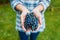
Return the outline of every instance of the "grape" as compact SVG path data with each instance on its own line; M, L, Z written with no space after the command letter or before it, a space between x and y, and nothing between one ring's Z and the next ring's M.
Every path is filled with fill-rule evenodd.
M31 13L26 15L25 22L24 21L24 26L26 29L27 31L30 27L31 29L32 30L36 30L36 29L38 26L38 18L35 17L33 12Z

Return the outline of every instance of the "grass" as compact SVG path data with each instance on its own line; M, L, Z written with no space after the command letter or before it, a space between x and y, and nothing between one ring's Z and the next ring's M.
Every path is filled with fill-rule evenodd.
M37 39L40 40L60 40L60 8L57 7L60 7L59 3L60 2L55 0L56 2L55 1L52 5L52 9L50 6L45 13L46 26L46 30L45 28L44 32L40 33ZM12 9L10 6L10 4L6 4L4 5L0 5L0 40L19 40L18 32L15 30L15 23L16 19L15 21L16 17L16 14ZM53 3L54 0L52 1Z
M46 28L44 32L39 35L38 39L43 40L60 40L60 24L59 19L60 21L59 15L60 17L60 11L59 13L60 9L59 11L56 7L56 9L54 9L54 12L48 11L45 13L46 24Z
M17 33L15 29L15 20L16 22L15 18L16 20L16 15L13 11L9 5L1 5L0 8L0 40L17 40L18 36L17 38Z

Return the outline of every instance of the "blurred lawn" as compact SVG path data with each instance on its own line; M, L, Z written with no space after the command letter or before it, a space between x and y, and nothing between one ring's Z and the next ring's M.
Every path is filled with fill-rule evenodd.
M45 20L46 20L46 29L44 30L45 31L39 34L38 38L37 38L38 40L60 40L60 8L59 7L60 7L60 5L59 4L60 2L55 0L52 0L52 3L51 3L52 5L47 9L47 11L45 12ZM0 5L0 40L19 40L18 32L15 30L15 22L16 20L15 19L16 19L16 13L12 10L12 8L10 7L10 4ZM55 1L55 2L54 1ZM54 2L54 3L53 2ZM52 3L53 3L53 4Z

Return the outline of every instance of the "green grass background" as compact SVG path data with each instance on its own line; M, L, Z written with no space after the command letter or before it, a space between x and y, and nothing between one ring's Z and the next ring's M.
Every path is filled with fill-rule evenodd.
M50 7L46 10L45 15L46 24L46 28L45 28L44 32L40 33L37 39L40 40L60 40L60 0L52 0L51 3ZM0 40L19 40L18 32L15 30L15 23L16 19L15 21L16 17L16 14L12 9L10 5L11 4L4 4L0 5Z

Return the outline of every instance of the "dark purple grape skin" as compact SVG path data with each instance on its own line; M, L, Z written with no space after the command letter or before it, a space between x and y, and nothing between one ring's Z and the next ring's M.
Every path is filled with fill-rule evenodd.
M32 30L36 30L36 29L38 26L38 17L37 19L34 15L34 13L29 13L31 14L27 14L25 19L24 26L26 29L27 31L30 27L31 29Z

